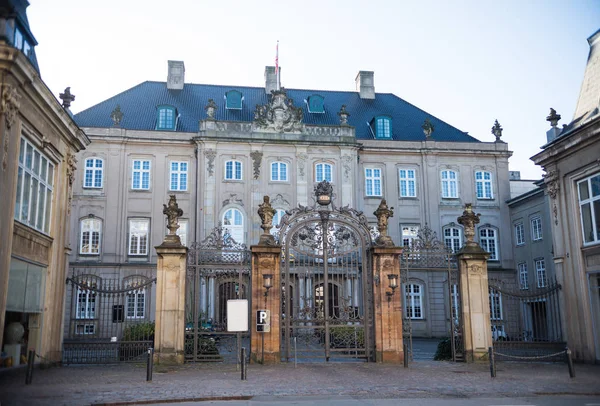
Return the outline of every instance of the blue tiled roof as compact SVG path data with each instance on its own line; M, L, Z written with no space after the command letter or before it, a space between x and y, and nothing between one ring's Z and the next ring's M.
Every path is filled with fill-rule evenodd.
M124 115L120 124L121 128L136 130L155 130L158 105L172 105L176 107L179 117L176 130L184 132L198 132L199 121L206 118L205 106L212 97L218 106L215 116L216 120L249 122L253 121L255 105L268 103L268 97L263 87L242 87L214 85L186 84L183 90L168 90L165 82L146 81L75 115L74 119L80 127L112 127L111 113L118 104ZM337 113L344 103L349 114L348 123L356 128L356 139L374 139L368 123L377 115L389 115L392 119L393 139L401 141L423 141L425 136L421 127L427 117L434 126L432 140L458 142L480 142L473 137L442 121L398 97L388 93L377 93L374 100L360 99L358 92L290 89L286 89L288 98L293 98L295 106L301 106L304 111L304 123L310 125L340 125ZM230 90L239 90L243 95L243 106L241 110L226 110L224 95ZM314 93L324 97L324 113L309 113L305 100Z

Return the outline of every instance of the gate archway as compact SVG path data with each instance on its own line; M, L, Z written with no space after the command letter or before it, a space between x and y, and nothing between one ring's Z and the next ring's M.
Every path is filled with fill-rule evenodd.
M372 260L370 250L372 242L368 221L362 213L347 207L338 208L329 200L309 207L301 206L285 213L279 225L278 239L282 247L281 264L281 355L283 362L295 358L299 360L311 360L340 361L346 359L369 361L374 359L373 314L373 294L371 268ZM320 188L331 195L331 185L323 181L316 189L318 197Z

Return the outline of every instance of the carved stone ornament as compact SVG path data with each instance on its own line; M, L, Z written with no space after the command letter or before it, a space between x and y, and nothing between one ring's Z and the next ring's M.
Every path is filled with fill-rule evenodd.
M422 126L423 131L427 139L428 138L429 138L434 131L435 129L433 125L428 118L426 118Z
M68 184L68 195L67 210L67 214L70 215L72 202L73 190L72 186L75 179L75 175L77 159L76 159L74 154L67 150L67 154L65 159L66 165L67 176Z
M346 181L347 179L348 181L352 166L352 160L353 160L352 156L348 155L344 155L343 157L342 155L342 163L344 170L344 174Z
M542 176L546 185L546 189L547 193L552 199L556 199L560 188L559 183L559 178L557 170L551 170Z
M290 205L289 201L284 198L282 194L277 194L273 200L272 198L272 205L276 206L277 207L290 207Z
M208 103L205 107L206 112L207 116L207 120L215 120L215 114L217 107L217 106L213 99L208 99Z
M276 245L275 241L274 236L270 234L270 230L271 230L273 226L272 221L276 211L271 205L269 196L264 195L263 199L263 203L259 205L258 213L261 220L261 228L263 229L263 233L260 237L259 241L259 245Z
M14 122L15 117L20 107L20 99L21 97L18 93L16 87L9 84L4 84L0 107L0 111L4 116L7 129L11 127Z
M499 123L497 119L496 118L494 125L491 130L491 132L496 138L495 142L501 142L501 138L503 129Z
M65 109L69 109L71 104L75 99L75 95L71 94L70 89L70 87L66 87L68 88L65 88L64 92L59 94L59 98L63 101L62 105Z
M464 229L464 234L466 238L466 245L471 246L478 244L474 242L475 230L475 225L480 222L480 214L475 214L472 209L472 203L467 203L463 212L463 215L457 218L459 224L463 225Z
M346 105L342 105L340 111L337 113L340 118L340 125L343 126L348 126L348 121L347 123L348 117L351 115L347 112L346 107Z
M244 206L243 201L236 193L231 193L229 198L223 200L222 205L222 207L224 207L230 204L236 204L243 207Z
M263 105L257 105L254 114L254 124L257 129L261 131L269 131L281 133L288 132L302 132L304 125L302 122L303 118L303 111L301 107L295 107L292 99L287 97L286 91L282 88L281 90L272 90L270 103Z
M333 187L327 180L323 180L314 187L314 194L318 203L323 206L325 206L331 203L333 195Z
M483 273L483 267L479 265L472 265L467 269L469 269L469 273L475 275L482 275Z
M207 165L206 163L208 173L211 178L214 174L214 161L216 157L216 151L212 149L207 149L203 152L207 160Z
M113 121L113 126L118 127L119 127L121 122L124 115L121 110L120 105L117 104L117 105L113 111L112 111L110 116L112 121Z
M253 160L253 175L254 179L258 179L260 175L260 168L262 160L263 154L262 152L258 151L254 151L250 153L250 155Z
M381 246L395 246L390 236L387 235L388 219L393 216L393 207L388 208L387 204L386 199L382 199L378 208L373 214L377 217L377 228L379 232L379 235L374 243Z
M176 199L176 195L170 195L170 198L168 204L163 204L163 212L167 217L167 227L169 230L169 235L165 237L165 242L176 243L181 244L179 237L176 235L176 231L179 227L178 220L183 214L183 210L179 208Z
M550 112L549 116L546 117L546 121L549 121L552 127L556 127L561 118L561 115L557 114L556 110L552 108L550 108Z
M308 155L305 153L301 153L297 155L298 165L298 170L299 176L303 179L305 175L305 165L308 158Z
M4 137L3 149L2 156L3 154L2 161L2 168L4 172L7 168L8 164L9 146L9 134L6 134L5 139Z

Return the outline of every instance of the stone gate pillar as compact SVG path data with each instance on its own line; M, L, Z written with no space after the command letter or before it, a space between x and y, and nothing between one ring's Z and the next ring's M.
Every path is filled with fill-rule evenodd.
M487 262L489 254L480 247L478 243L474 241L475 231L475 226L479 221L480 214L474 214L470 203L467 203L462 216L458 218L459 224L463 225L466 242L462 249L458 252L457 256L459 267L461 312L463 324L463 342L466 362L487 361L488 348L492 346L492 339L488 285Z
M374 326L376 361L387 363L402 363L404 359L402 327L402 290L399 285L400 275L400 255L403 249L395 246L391 238L387 234L387 226L388 218L393 216L393 208L388 208L384 198L374 213L378 220L379 237L375 241L375 245L372 249L373 269Z
M270 233L272 226L272 221L275 211L270 204L268 196L264 196L264 201L259 206L258 213L261 219L263 232L257 245L251 246L252 258L252 304L250 325L251 341L250 358L251 362L280 363L280 346L281 334L280 329L281 289L280 267L281 259L281 247L277 245L274 238ZM257 310L270 310L270 324L268 332L257 332ZM270 276L270 289L265 288L265 276Z
M184 363L185 325L185 295L187 248L181 244L180 238L175 233L178 227L178 219L183 213L176 203L175 195L171 195L168 206L164 205L163 213L167 215L169 232L162 244L154 248L158 254L156 292L154 354L154 362L161 364L180 364Z

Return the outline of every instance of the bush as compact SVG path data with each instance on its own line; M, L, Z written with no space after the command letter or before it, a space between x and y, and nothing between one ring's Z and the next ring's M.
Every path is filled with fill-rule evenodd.
M155 322L143 322L129 325L124 331L122 341L154 341L155 327Z
M437 350L434 357L434 360L452 360L452 344L450 338L443 338L438 344Z
M330 327L330 344L332 348L364 348L365 343L364 332L364 327L360 327L356 328L352 326L342 326L338 327Z

